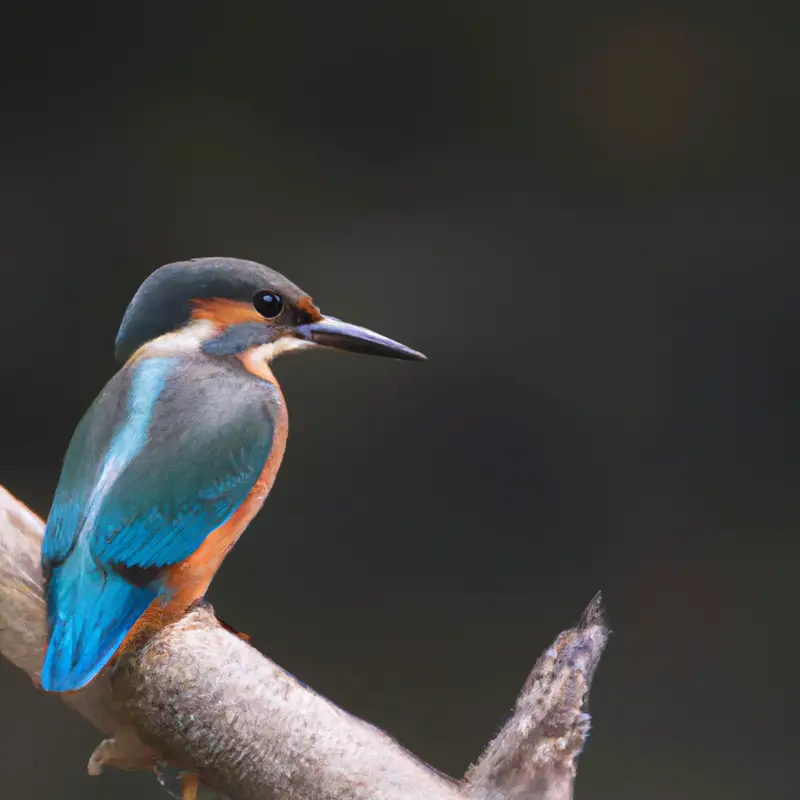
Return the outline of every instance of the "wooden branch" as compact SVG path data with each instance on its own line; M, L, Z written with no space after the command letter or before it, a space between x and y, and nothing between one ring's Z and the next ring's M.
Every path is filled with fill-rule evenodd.
M98 774L103 767L150 768L159 760L196 773L209 786L235 800L461 800L567 800L571 798L577 760L590 726L584 703L608 634L599 596L594 599L575 628L565 631L537 662L506 725L461 782L450 780L415 758L383 732L341 710L306 687L223 626L206 603L195 608L178 623L163 630L80 693L60 696L108 736L91 757L88 772ZM45 622L39 562L43 522L0 486L0 653L38 681L45 641Z
M536 797L545 800L570 800L577 768L577 761L589 732L590 716L584 710L594 672L607 640L608 630L605 625L601 595L598 593L583 613L578 626L561 633L552 646L540 656L521 693L514 714L477 763L467 774L467 781L480 795L513 800Z

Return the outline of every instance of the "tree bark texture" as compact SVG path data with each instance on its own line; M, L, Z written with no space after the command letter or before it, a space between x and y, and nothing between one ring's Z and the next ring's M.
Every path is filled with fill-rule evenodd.
M208 604L199 604L177 623L162 630L81 691L60 697L106 735L89 760L88 771L96 775L105 767L150 769L163 762L199 775L205 785L235 800L570 800L579 757L589 731L589 715L584 711L592 678L608 637L600 595L594 598L575 627L563 632L537 661L505 726L461 780L447 778L412 755L385 733L342 710L308 688L219 622ZM46 633L40 554L44 524L41 519L0 486L0 653L30 676L38 687Z

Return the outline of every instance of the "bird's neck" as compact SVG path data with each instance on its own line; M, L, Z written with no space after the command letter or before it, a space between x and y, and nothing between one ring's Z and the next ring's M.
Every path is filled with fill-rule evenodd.
M247 350L236 356L242 363L247 371L261 379L267 381L277 388L278 392L281 392L279 384L270 366L270 361L271 351L266 350L270 345L266 345ZM281 394L281 400L283 400L282 393Z
M275 420L275 442L273 442L273 453L277 458L273 459L276 473L283 455L288 429L288 413L285 400L279 383L271 369L269 358L263 347L256 347L246 351L236 356L248 372L260 379L267 382L274 388L276 395L271 404Z

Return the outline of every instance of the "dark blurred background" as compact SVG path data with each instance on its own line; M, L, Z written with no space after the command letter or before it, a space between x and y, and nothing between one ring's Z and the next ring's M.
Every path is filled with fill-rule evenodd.
M168 5L151 14L137 6L17 8L3 20L0 203L1 482L44 515L57 479L61 455L82 412L116 368L111 347L123 310L142 278L162 263L203 255L245 256L278 268L309 291L324 311L370 326L429 354L424 366L318 353L277 364L292 416L289 447L280 478L262 514L230 556L209 593L218 613L277 661L337 703L385 728L437 768L460 775L500 725L540 650L603 588L614 633L591 696L594 729L579 770L578 797L632 800L796 797L798 783L797 582L800 440L798 208L797 4L707 3L337 2ZM0 772L10 797L128 799L160 796L154 780L142 775L85 776L85 763L99 735L4 662L0 667Z

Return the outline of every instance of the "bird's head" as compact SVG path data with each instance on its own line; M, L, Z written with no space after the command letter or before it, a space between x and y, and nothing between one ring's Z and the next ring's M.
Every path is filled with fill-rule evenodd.
M305 292L278 273L255 262L231 258L202 258L165 265L153 272L141 285L128 307L117 335L115 354L123 363L143 346L163 337L174 346L178 340L199 346L207 355L237 355L258 347L267 361L287 351L318 346L405 360L425 360L425 355L370 330L322 314Z

